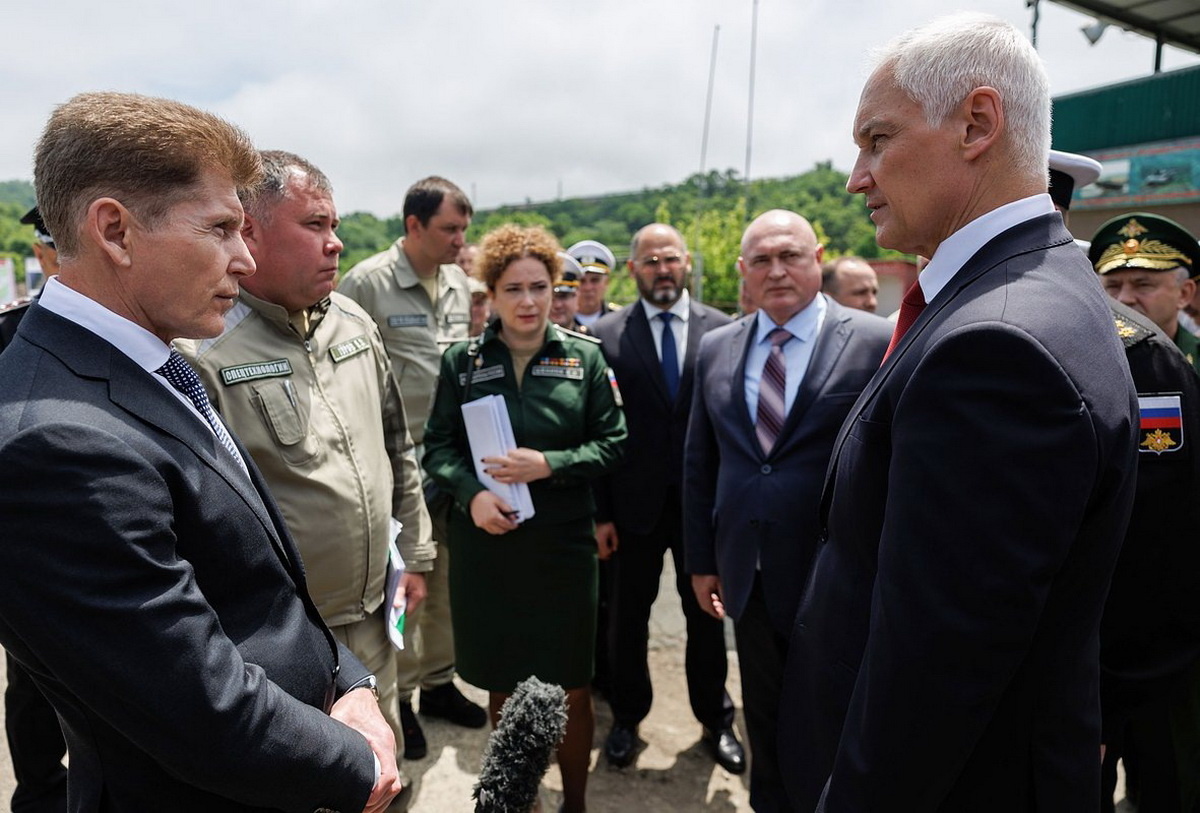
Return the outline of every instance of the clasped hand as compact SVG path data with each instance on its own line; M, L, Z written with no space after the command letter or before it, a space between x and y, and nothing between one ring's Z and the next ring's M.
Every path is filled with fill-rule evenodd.
M522 447L510 451L507 455L482 458L485 471L500 483L526 483L551 476L551 470L542 453L536 450ZM476 494L471 501L469 507L472 520L477 527L493 535L504 534L518 527L520 518L515 510L504 499L489 491L485 490Z

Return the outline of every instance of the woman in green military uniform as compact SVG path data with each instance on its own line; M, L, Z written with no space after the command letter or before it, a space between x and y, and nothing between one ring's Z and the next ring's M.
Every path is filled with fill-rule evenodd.
M453 346L444 355L435 403L426 429L424 465L430 476L456 499L449 534L455 557L450 582L457 668L462 678L489 691L493 727L501 705L519 681L531 675L563 686L568 696L568 729L558 752L566 811L584 811L587 774L594 722L589 685L592 676L597 595L597 561L590 480L616 464L627 432L615 385L596 340L561 329L548 321L553 285L561 272L557 241L542 228L509 225L485 235L477 261L497 317L479 338ZM503 456L482 459L487 473L501 483L528 483L536 515L525 520L477 479L460 409L463 402L491 395L503 395L518 446Z

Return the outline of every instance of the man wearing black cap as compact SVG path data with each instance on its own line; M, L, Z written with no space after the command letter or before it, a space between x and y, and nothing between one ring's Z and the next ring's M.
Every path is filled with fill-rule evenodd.
M577 316L580 282L584 275L583 268L575 258L564 252L558 252L563 266L561 278L554 284L550 316L551 321L563 328L585 334L589 333L589 328L578 321Z
M34 255L42 271L42 279L55 275L58 271L57 252L54 242L42 220L39 210L36 206L20 218L20 224L33 225L35 239L32 245ZM33 300L34 290L27 275L28 295L6 304L0 302L0 352L11 341L19 323Z
M1195 238L1176 222L1162 216L1143 212L1123 214L1103 224L1093 238L1088 255L1106 290L1111 297L1147 316L1171 338L1196 369L1200 373L1200 340L1179 326L1179 313L1192 299L1196 291L1195 276L1200 269L1200 246Z
M66 810L67 800L66 791L67 771L62 762L66 747L56 714L24 668L6 653L7 681L5 692L5 729L16 782L11 809L17 813L33 812L60 813ZM34 206L19 222L34 226L33 252L43 270L44 278L58 274L57 251L38 209ZM0 353L9 344L34 298L29 296L0 307Z

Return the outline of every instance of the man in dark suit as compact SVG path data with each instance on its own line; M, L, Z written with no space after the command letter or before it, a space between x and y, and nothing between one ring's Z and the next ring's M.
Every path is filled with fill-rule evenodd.
M801 811L1096 811L1100 788L1099 627L1105 594L1129 516L1134 489L1136 397L1109 309L1046 191L1050 109L1046 73L1028 41L1010 25L987 15L957 14L904 34L885 49L861 96L853 134L860 151L847 188L866 196L880 245L931 258L905 299L887 357L852 409L835 443L822 505L823 536L791 636L781 716L781 761L790 796Z
M708 331L731 321L716 309L692 302L684 285L692 264L682 236L667 224L650 224L634 234L628 266L642 297L639 302L602 318L594 328L621 388L629 433L624 460L618 471L596 483L597 537L601 558L611 558L609 637L610 703L615 721L604 746L607 760L618 767L632 764L637 752L637 727L651 709L652 691L647 661L649 615L658 590L664 555L669 549L674 557L676 584L687 621L685 668L692 711L704 728L704 738L719 764L735 773L745 770L744 753L732 729L734 708L724 686L727 670L722 623L706 614L697 603L683 564L681 491L684 439L693 386L693 365L700 338Z
M818 504L833 441L854 400L877 369L893 330L888 320L842 306L821 293L823 251L809 222L793 212L774 210L759 216L744 232L739 267L749 294L760 306L758 312L704 335L698 352L684 466L684 528L687 567L700 607L718 619L730 614L735 622L745 715L751 748L750 806L759 811L790 811L779 770L776 743L779 699L788 638L818 537Z
M299 555L255 466L213 412L195 374L168 345L175 337L215 337L238 293L238 280L255 269L239 231L244 217L236 192L262 174L257 154L243 134L217 117L178 103L122 93L80 94L54 112L36 150L35 177L40 209L60 252L59 276L49 280L0 362L0 514L6 521L0 560L0 643L25 667L57 711L69 747L69 809L127 811L382 810L397 790L393 737L375 702L373 677L329 634L308 594Z

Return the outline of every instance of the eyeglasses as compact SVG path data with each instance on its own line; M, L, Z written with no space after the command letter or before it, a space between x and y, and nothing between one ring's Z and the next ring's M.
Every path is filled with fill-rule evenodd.
M643 266L655 269L662 265L671 268L677 267L683 263L683 256L676 254L663 256L653 255L637 259L637 264Z

